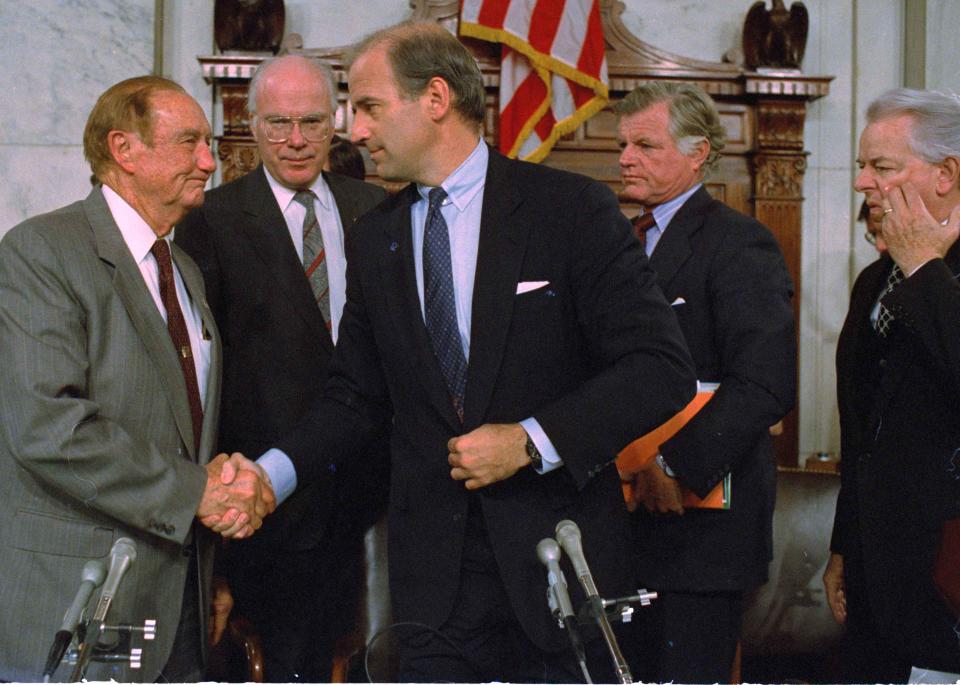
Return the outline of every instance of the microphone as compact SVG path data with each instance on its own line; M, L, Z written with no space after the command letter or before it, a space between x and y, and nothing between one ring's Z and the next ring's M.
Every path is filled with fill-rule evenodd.
M107 576L84 642L81 648L71 679L75 682L79 681L82 677L93 650L99 640L103 624L123 576L136 559L137 551L135 542L131 538L121 537L116 540L111 549L111 556Z
M103 563L98 560L91 560L84 565L81 575L81 583L75 598L65 614L61 627L56 634L45 664L43 675L46 683L56 670L70 643L80 621L82 615L95 589L103 584L106 574L106 570Z
M575 622L573 606L570 599L565 578L559 564L562 553L558 544L553 538L544 538L537 545L537 555L540 561L547 567L548 573L547 577L550 596L554 601L550 603L560 615L563 624L566 630L576 658L587 683L592 683L586 662L586 653Z
M607 644L619 683L632 683L632 676L618 644L603 605L603 601L599 594L583 552L580 529L574 521L566 519L558 523L555 530L557 540L570 559L575 571L587 597L590 608Z

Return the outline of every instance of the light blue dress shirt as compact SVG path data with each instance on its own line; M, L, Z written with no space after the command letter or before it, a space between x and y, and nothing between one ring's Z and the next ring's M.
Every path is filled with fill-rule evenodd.
M657 206L653 210L653 214L656 221L656 226L649 229L646 234L645 250L648 257L652 254L657 244L674 216L688 199L701 187L703 183L697 183L693 187L674 198Z

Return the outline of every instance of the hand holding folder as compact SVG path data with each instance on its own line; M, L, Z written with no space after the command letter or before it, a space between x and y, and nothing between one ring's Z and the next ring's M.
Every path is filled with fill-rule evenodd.
M661 445L673 436L699 412L713 396L718 384L698 383L698 392L692 401L676 415L660 426L631 443L618 455L617 465L621 472L635 473L648 467L654 460L659 451ZM683 497L682 504L686 508L730 509L731 477L729 473L703 500L687 488L680 486ZM634 494L633 482L623 482L623 490L625 501L632 501Z

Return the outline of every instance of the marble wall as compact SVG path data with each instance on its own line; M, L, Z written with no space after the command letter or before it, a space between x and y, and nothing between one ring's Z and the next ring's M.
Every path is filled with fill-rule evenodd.
M28 2L0 1L0 91L4 103L0 111L0 163L5 181L0 189L0 235L28 216L53 209L85 196L89 191L90 170L83 158L81 143L83 127L95 100L108 86L127 77L149 73L153 67L154 25L154 0L32 0Z
M847 307L847 294L857 272L875 257L854 220L859 199L852 190L858 134L867 103L882 91L902 84L905 62L921 59L926 87L960 91L960 49L951 30L960 22L960 3L947 0L804 0L812 19L804 67L805 73L835 76L829 96L809 106L805 142L810 155L804 190L801 328L800 456L823 452L835 453L839 449L833 364L836 341ZM0 0L0 52L5 68L0 74L4 104L0 112L0 158L7 180L0 192L0 234L29 215L54 208L87 194L89 174L79 144L86 115L100 91L120 79L149 71L153 65L154 0ZM752 0L625 0L624 23L638 37L664 50L699 59L717 62L727 50L739 46L742 22ZM195 56L213 53L213 0L165 0L161 72L183 84L207 111L216 130L220 116L209 85L204 82ZM288 32L300 32L307 47L344 45L375 29L409 17L409 0L286 0ZM926 15L926 41L923 55L903 54L905 14L909 2Z

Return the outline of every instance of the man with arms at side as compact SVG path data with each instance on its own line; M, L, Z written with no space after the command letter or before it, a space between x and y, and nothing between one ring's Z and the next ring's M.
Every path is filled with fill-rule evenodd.
M201 108L175 82L151 76L126 80L105 91L91 111L84 134L84 153L99 181L86 199L15 226L0 242L0 365L6 374L0 393L0 601L5 617L0 623L0 679L39 682L47 651L89 559L107 561L113 541L123 536L136 541L137 558L124 577L107 619L112 623L157 619L157 639L144 644L142 669L94 662L86 673L91 680L195 681L202 676L214 535L193 521L197 516L229 535L250 535L273 505L273 496L254 465L245 464L231 487L221 484L222 455L211 461L218 418L220 382L220 343L196 265L169 241L175 223L203 201L204 185L216 166L209 148L210 130ZM71 671L64 665L54 679L67 677Z
M294 426L323 388L345 301L345 235L358 217L387 196L381 188L337 174L321 173L329 152L337 101L329 67L300 56L286 56L261 64L250 84L248 110L262 165L245 176L207 193L206 202L178 224L176 242L201 266L210 305L224 340L223 406L219 436L220 452L260 455ZM357 593L364 579L362 562L364 522L381 510L388 477L365 466L366 478L340 473L335 483L315 483L288 499L253 538L230 545L219 568L229 579L239 610L255 623L263 641L266 679L274 682L329 681L332 651L337 637L350 631L356 616Z
M582 677L546 604L546 574L534 550L562 518L574 519L583 531L584 548L601 591L612 596L632 589L622 557L629 535L613 457L634 435L667 419L693 396L695 378L676 323L610 190L587 178L504 158L483 144L484 88L476 61L457 39L437 24L404 24L371 35L359 46L348 76L355 115L351 139L366 145L382 179L413 183L363 217L351 233L346 307L322 405L295 431L260 458L282 498L292 482L305 483L322 476L385 423L392 423L389 525L389 569L394 619L424 624L433 630L403 642L400 680L571 682ZM603 678L613 678L609 656L594 640L592 665Z
M657 591L660 597L636 616L637 678L647 682L729 682L740 629L743 593L765 582L772 553L772 517L775 494L775 459L769 429L793 407L796 390L796 337L791 303L792 285L777 241L763 225L712 198L702 183L708 169L718 162L725 136L713 101L694 85L653 82L640 86L615 105L621 151L620 168L626 196L640 204L642 213L635 223L660 287L676 313L700 381L720 384L712 399L688 424L661 446L659 458L643 471L621 475L634 482L633 520L636 537L636 579L640 586ZM683 509L680 485L704 497L726 476L732 473L732 499L729 510Z
M857 277L851 296L850 308L838 342L837 373L841 434L841 486L824 585L835 619L847 625L846 679L858 682L905 682L912 666L960 674L960 643L954 617L930 578L942 528L960 518L960 424L957 420L960 378L960 104L955 96L901 88L881 95L867 110L867 125L860 138L856 190L864 194L873 219L882 221L880 237L887 251Z

